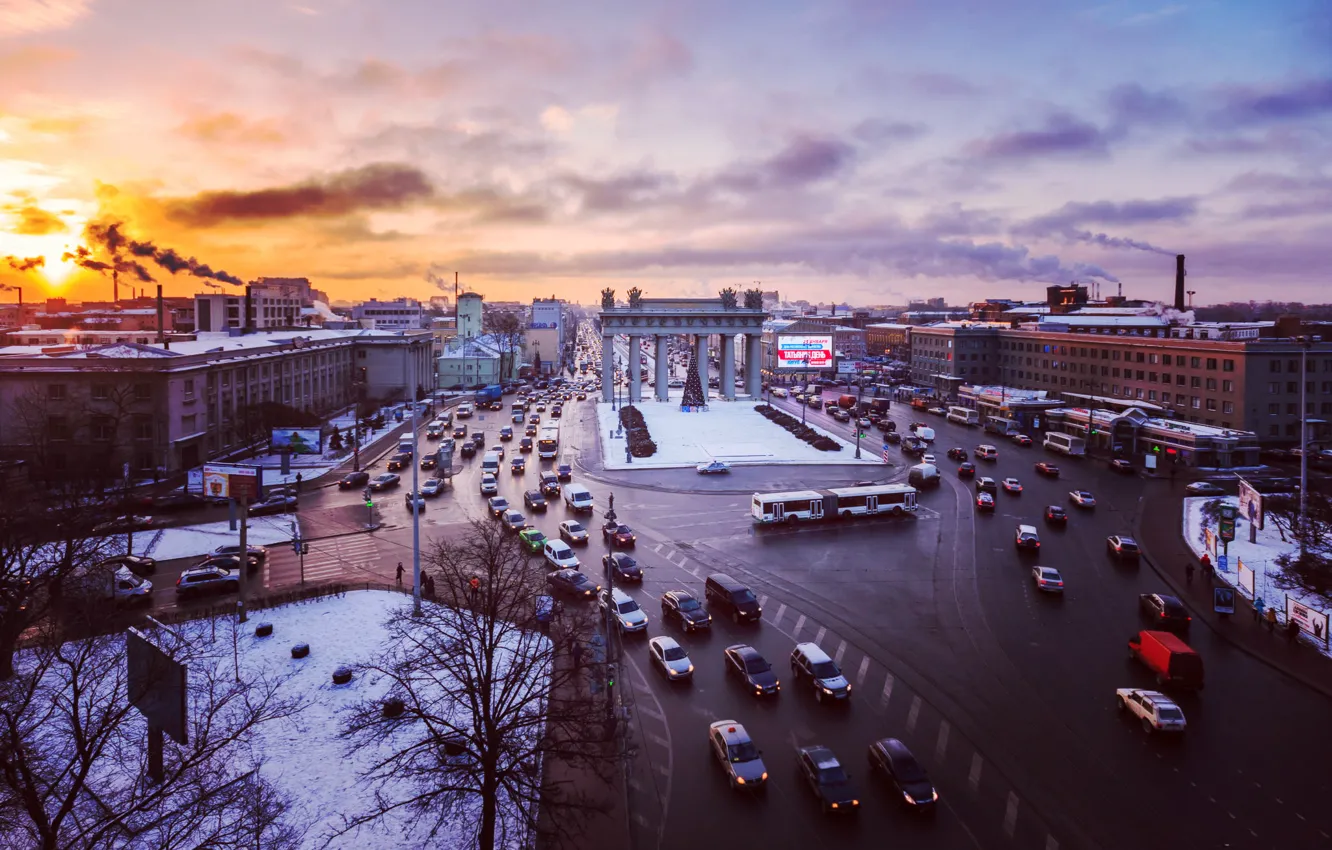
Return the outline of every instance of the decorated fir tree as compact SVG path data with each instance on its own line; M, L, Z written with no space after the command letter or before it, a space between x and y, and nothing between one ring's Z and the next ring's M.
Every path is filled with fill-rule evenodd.
M695 360L695 356L691 353L687 369L687 373L681 407L695 407L704 405L706 401Z

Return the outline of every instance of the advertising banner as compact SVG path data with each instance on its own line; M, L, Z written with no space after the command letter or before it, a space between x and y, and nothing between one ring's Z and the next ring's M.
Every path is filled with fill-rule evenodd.
M1204 538L1205 550L1214 560L1216 556L1216 538L1213 532L1210 528L1204 528Z
M1221 540L1228 542L1235 540L1235 525L1237 510L1235 506L1226 504L1221 506L1218 527Z
M322 453L322 431L318 429L274 428L271 433L270 442L270 451L277 453L287 451L293 454L310 454L317 455Z
M778 371L791 371L824 370L833 368L833 337L829 334L778 334L777 339L777 358L776 363Z
M1223 587L1218 586L1213 588L1214 598L1214 612L1224 614L1233 614L1235 610L1235 593L1233 588L1227 586Z
M1239 513L1246 518L1259 530L1264 529L1264 511L1263 496L1254 489L1242 476L1239 480Z
M1256 589L1255 574L1253 570L1246 566L1241 559L1237 558L1238 580L1240 587L1247 591L1250 598L1256 597Z
M1328 615L1307 606L1287 595L1286 600L1286 612L1288 621L1295 622L1303 632L1326 644L1328 643Z
M260 492L260 469L256 467L231 464L205 464L203 474L204 493L208 496L238 500L244 499L257 500Z

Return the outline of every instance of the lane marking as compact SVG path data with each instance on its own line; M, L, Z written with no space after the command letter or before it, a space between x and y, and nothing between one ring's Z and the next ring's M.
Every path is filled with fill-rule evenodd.
M936 762L942 762L945 755L950 733L950 723L946 720L941 720L935 751L935 758Z
M1013 791L1008 791L1006 811L1003 822L1003 826L1004 832L1009 839L1014 837L1018 812L1019 800L1017 796Z
M669 750L671 745L669 740L666 738L653 732L644 732L646 738Z
M1045 845L1045 850L1058 850L1059 844L1053 835L1047 834Z
M653 550L654 552L660 554L664 544L662 543L657 543Z
M922 701L920 695L915 695L912 700L907 719L907 727L908 732L914 732L918 719Z
M759 597L759 605L760 609L765 608L769 599L770 598L766 595Z
M801 613L796 623L793 633L793 637L798 636L806 622L807 617Z
M847 646L847 640L842 640L835 654L834 659L835 664L840 668L844 657Z
M645 714L663 723L667 720L664 714L656 710L645 705L640 704L635 707L637 712L641 714Z
M787 609L787 604L781 603L775 617L772 621L772 623L775 627L780 622Z
M826 627L820 626L816 634L814 642L816 644L821 645L827 631Z
M968 779L969 785L973 793L978 791L980 781L982 773L983 763L982 756L978 753L973 753L971 763L970 773Z
M886 710L889 704L893 689L894 683L894 677L890 671L887 676L883 690L880 699L880 711Z
M857 688L862 687L868 671L870 660L868 654L862 658L856 678L855 684Z

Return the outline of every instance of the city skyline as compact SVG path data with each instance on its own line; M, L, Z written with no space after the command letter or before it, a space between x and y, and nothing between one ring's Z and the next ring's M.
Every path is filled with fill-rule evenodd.
M1168 300L1177 252L1186 254L1197 304L1256 298L1317 301L1332 253L1332 16L1313 2L1180 4L952 3L924 8L859 2L601 7L395 3L226 4L16 0L0 8L0 257L0 284L25 287L25 296L107 300L112 290L95 265L119 249L104 225L122 221L122 294L155 278L173 296L265 276L307 276L334 301L452 294L453 276L496 301L550 295L593 304L600 289L639 286L650 296L712 296L723 287L776 289L789 301L903 304L940 296L955 304L992 296L1039 300L1047 284L1097 279L1104 293ZM78 246L93 250L79 269Z

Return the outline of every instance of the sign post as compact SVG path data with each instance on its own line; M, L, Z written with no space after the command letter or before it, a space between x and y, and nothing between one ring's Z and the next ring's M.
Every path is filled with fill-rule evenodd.
M1220 538L1223 542L1223 552L1228 553L1228 543L1235 539L1235 528L1238 508L1233 505L1223 504L1220 509L1220 514L1218 526Z

